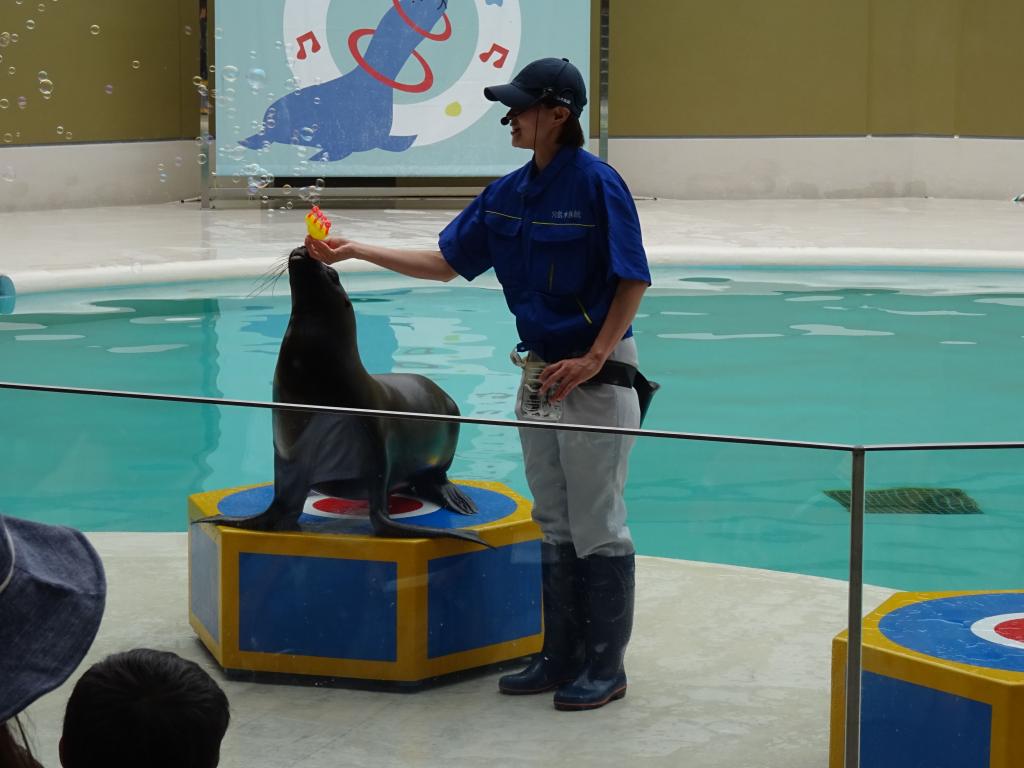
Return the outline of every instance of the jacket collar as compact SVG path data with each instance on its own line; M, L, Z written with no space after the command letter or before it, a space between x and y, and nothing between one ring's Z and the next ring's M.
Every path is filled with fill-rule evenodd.
M535 197L545 190L564 167L572 162L576 156L578 148L570 146L563 146L548 165L541 172L531 176L533 165L532 158L521 170L521 176L516 188L517 192L526 197Z

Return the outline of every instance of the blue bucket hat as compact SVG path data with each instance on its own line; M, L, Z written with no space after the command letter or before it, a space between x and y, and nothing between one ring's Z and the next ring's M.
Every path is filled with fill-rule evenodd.
M544 58L532 62L524 67L509 84L488 87L484 89L485 98L491 101L497 101L513 110L525 110L544 99L548 98L568 108L575 117L579 118L587 101L585 82L580 72L568 59Z
M83 534L71 528L43 524L0 515L0 682L0 724L16 715L41 696L62 684L79 665L94 640L105 605L106 583L100 558Z

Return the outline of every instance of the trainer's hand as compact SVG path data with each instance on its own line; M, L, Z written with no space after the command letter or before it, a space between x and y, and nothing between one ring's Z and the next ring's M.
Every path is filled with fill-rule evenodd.
M344 260L357 257L355 242L338 237L330 237L324 240L318 240L307 234L303 243L312 257L326 264L332 264Z
M550 400L559 401L563 399L577 387L590 379L600 371L604 362L598 355L589 354L576 358L568 358L545 367L539 378L541 384L540 393L543 396L551 390Z

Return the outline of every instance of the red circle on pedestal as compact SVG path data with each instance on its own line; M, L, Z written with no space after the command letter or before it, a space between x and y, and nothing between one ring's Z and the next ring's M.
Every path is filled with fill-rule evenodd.
M1008 639L1020 642L1024 642L1024 619L1015 619L998 624L992 630L1000 636Z
M364 517L368 516L368 502L364 500L353 500L330 497L314 501L312 506L319 511L341 516ZM389 507L388 512L392 515L413 512L423 507L423 503L418 500L402 496L392 496L389 500Z

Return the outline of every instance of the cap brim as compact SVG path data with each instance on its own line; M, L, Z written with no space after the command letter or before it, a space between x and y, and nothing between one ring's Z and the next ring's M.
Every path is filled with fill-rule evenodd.
M499 102L511 109L525 109L533 105L538 99L537 95L524 90L513 84L506 84L497 86L485 87L484 92L485 98L491 101Z
M37 523L9 517L0 517L0 537L5 537L4 526L10 535L15 555L13 575L0 597L0 680L4 681L0 694L0 723L14 716L41 696L59 686L74 672L86 654L98 630L105 605L106 583L100 558L83 534L74 529Z

